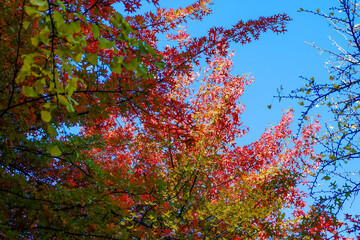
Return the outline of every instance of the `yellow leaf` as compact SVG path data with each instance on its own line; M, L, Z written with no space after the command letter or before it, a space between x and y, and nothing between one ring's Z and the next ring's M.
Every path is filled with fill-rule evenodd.
M48 3L44 0L30 0L31 3L37 6L43 6L47 4Z
M82 53L78 53L80 54L75 55L74 60L77 64L78 63L81 61L82 57Z
M50 146L47 148L49 152L52 156L60 156L62 153L60 149L57 145L52 145L54 146Z
M51 103L49 102L48 102L44 104L44 108L50 108L51 107Z
M37 95L33 87L26 86L22 86L22 92L24 96L29 97L37 97Z
M60 95L58 95L58 100L60 104L67 106L69 103L68 99L63 95L58 94Z
M34 85L35 90L40 94L44 94L44 89L45 83L46 85L45 79L39 79L41 80L37 80Z
M75 110L72 104L68 103L70 104L66 105L66 108L68 112L75 112Z
M31 17L35 17L33 18L40 16L40 12L38 11L36 7L25 6L25 12Z
M41 119L45 122L50 122L51 120L51 113L48 111L41 111Z

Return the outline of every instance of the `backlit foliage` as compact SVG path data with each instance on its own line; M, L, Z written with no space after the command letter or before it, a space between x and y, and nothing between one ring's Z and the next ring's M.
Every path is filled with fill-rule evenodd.
M5 0L0 7L1 62L0 149L0 237L7 239L208 239L319 239L336 230L340 224L319 209L305 210L304 193L297 188L316 167L312 148L314 135L319 128L316 122L303 127L301 137L293 140L289 125L292 120L292 111L284 113L280 123L266 131L258 141L246 146L238 146L235 141L247 132L240 119L244 108L238 101L252 77L231 75L233 52L229 50L230 42L245 44L256 39L264 32L284 33L289 16L282 14L239 22L231 28L211 28L206 36L193 38L181 26L189 20L200 20L211 13L209 0L199 0L185 8L173 9L161 8L156 0L150 1L158 8L154 11L136 15L142 1L106 0L35 0L25 1ZM122 5L129 15L126 19L115 9L115 3ZM172 44L161 48L159 38L165 34ZM292 209L285 215L284 208Z

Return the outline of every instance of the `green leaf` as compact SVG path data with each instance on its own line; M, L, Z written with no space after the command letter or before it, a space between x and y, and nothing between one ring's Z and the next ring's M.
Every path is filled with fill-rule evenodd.
M302 102L303 101L299 102L299 105L303 106L305 104Z
M113 47L114 46L114 42L110 41L105 38L101 38L100 40L100 44L99 45L100 49L109 49Z
M71 22L71 23L67 25L67 33L70 34L78 33L79 32L81 28L80 23L81 22L77 21L75 22Z
M139 64L140 64L136 59L132 59L128 64L123 64L127 70L132 71L138 70Z
M75 89L76 89L73 84L68 84L66 88L65 89L66 92L69 99L71 97Z
M49 26L45 26L40 32L39 35L45 35L47 36L44 36L48 38L48 34L52 33L51 32L50 28L47 27Z
M163 70L165 66L165 63L163 62L157 62L153 64L156 66L161 70Z
M37 6L40 6L41 7L46 5L47 3L47 1L45 0L30 0L31 3Z
M81 52L79 53L76 55L75 54L74 60L77 64L78 63L81 61L82 57L82 53Z
M87 54L86 57L89 63L95 66L95 64L96 66L98 62L98 58L96 57L99 57L95 54Z
M163 55L158 55L153 47L152 47L148 44L144 42L144 44L143 42L144 46L147 50L152 56L161 56Z
M111 71L117 74L121 74L122 70L121 65L117 63L111 63L110 66Z
M345 147L346 150L351 150L352 148L351 149L350 145L348 145L346 146Z
M41 114L41 119L45 122L50 122L51 120L51 113L48 111L43 111L42 109Z
M40 16L40 12L36 9L38 8L27 6L25 6L25 12L31 17L36 17Z
M110 68L114 73L121 74L122 70L122 64L121 66L122 60L122 58L119 58L117 57L112 60L114 61L110 63Z
M92 31L93 31L94 38L99 38L100 36L100 32L98 26L94 24L92 27Z
M71 98L70 97L71 103L72 101L75 105L79 105L79 103L73 99Z
M83 22L86 23L88 22L88 20L86 16L80 12L75 12L74 15L75 16L81 19L82 19Z
M44 104L44 108L50 108L51 107L51 103L49 102L48 102Z
M57 145L51 145L53 146L49 146L47 149L52 156L60 156L62 153L60 149Z
M30 25L31 22L29 21L24 21L23 26L23 27L26 31Z
M63 24L64 22L63 14L58 11L56 11L53 13L53 17L58 24Z
M37 80L34 85L35 90L40 94L44 94L45 90L44 92L45 83L46 85L45 79L39 79L41 80Z
M35 37L31 38L31 42L33 46L38 46L40 41L39 36L33 36Z
M59 0L57 1L60 6L63 10L65 13L66 9L65 6L62 1Z
M44 12L48 10L49 8L47 4L46 5L40 6L38 8L39 11Z
M58 95L58 100L60 104L67 106L69 103L68 99L63 95L58 94L60 95Z
M26 86L22 86L22 92L24 96L29 97L37 97L37 95L33 87Z
M67 111L70 112L75 112L75 110L72 104L69 103L66 107Z
M57 55L62 58L66 58L69 54L69 49L61 46L58 46L56 50L55 51L56 55Z
M324 180L330 180L330 177L328 176L323 177Z
M47 127L48 133L54 136L57 136L58 134L56 130L52 125L53 124L48 124Z

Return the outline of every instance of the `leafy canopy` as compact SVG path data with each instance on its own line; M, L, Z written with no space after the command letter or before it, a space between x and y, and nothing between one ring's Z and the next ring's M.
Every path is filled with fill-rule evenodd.
M19 1L7 0L0 6L1 64L0 147L0 236L9 239L79 238L128 239L250 239L318 238L336 230L339 224L319 208L313 208L305 214L304 194L296 187L316 168L312 147L314 134L318 129L317 123L304 126L300 137L293 140L289 126L292 119L292 112L285 113L280 123L265 132L259 140L247 146L238 146L235 141L247 132L239 118L244 109L238 99L252 79L247 76L232 76L232 54L229 48L230 41L245 44L269 30L276 33L284 33L289 16L282 14L239 22L230 28L211 28L206 36L195 38L190 36L182 26L189 20L200 20L211 13L209 0L199 0L185 8L173 9L160 8L156 0L151 1L157 9L140 15L135 13L142 4L139 0L82 1L41 0ZM125 19L114 7L115 2L122 4L130 16ZM165 34L171 45L162 48L158 37ZM291 215L285 216L283 208L291 208Z

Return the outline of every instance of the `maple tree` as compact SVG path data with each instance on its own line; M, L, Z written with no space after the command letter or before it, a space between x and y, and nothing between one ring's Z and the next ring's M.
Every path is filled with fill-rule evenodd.
M128 239L243 239L325 238L329 232L338 235L337 228L342 225L319 207L305 211L304 193L296 187L306 183L305 177L315 171L317 164L313 152L314 136L319 127L316 122L303 127L300 137L293 139L289 126L292 120L292 111L285 113L280 123L266 131L258 141L246 146L238 146L235 141L248 132L239 119L244 107L237 101L252 78L247 76L232 76L231 71L233 54L229 49L230 42L246 44L268 30L282 34L290 17L284 14L239 22L229 29L212 27L206 36L193 38L180 26L190 20L199 20L211 13L209 0L199 0L185 8L173 9L160 8L156 0L148 1L157 6L156 10L138 16L135 11L142 5L140 0L85 1L36 0L24 1L6 0L0 9L3 19L0 23L1 45L1 91L0 120L1 124L0 237L7 239L79 238ZM172 45L161 47L157 36L166 34ZM125 19L115 8L119 2L129 14ZM288 217L283 210L287 208L290 213Z

